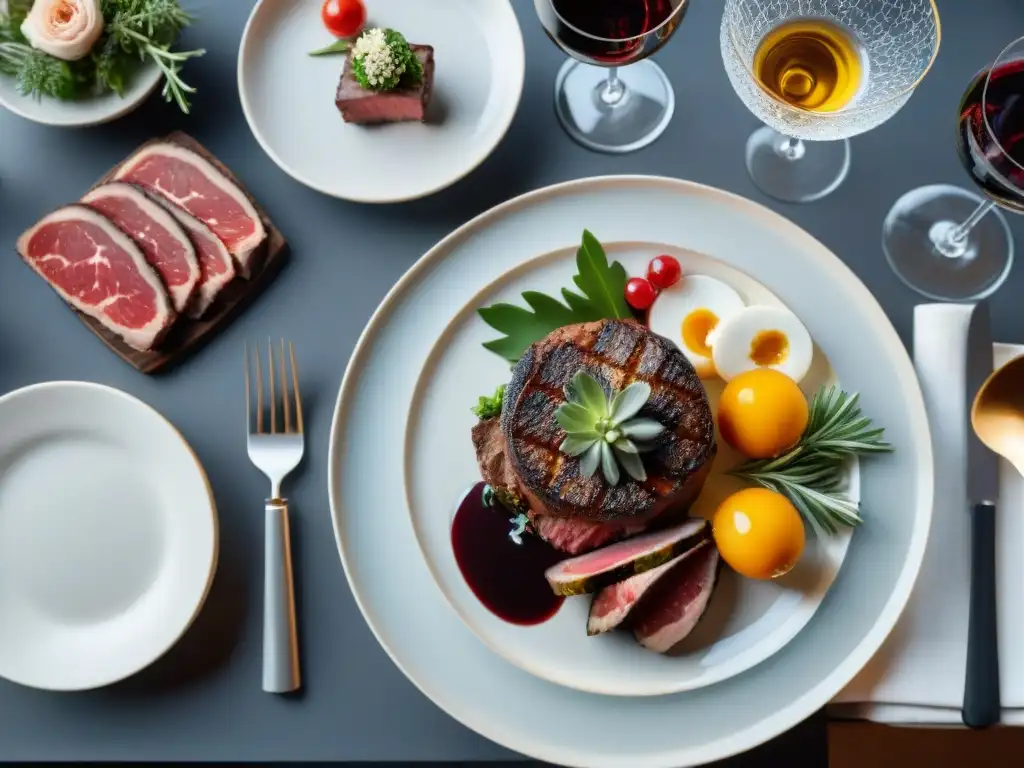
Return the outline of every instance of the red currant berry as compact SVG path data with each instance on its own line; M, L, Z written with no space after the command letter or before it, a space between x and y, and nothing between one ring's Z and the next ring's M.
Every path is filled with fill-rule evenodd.
M660 255L652 259L648 267L647 276L648 281L657 289L665 289L677 283L681 276L681 270L679 262L674 257L667 255Z
M647 310L654 303L656 296L656 291L649 281L643 278L632 278L627 283L625 287L625 297L630 306L638 310Z

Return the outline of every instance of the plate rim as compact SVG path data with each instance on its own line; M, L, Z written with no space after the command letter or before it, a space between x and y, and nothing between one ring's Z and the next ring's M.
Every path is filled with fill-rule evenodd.
M767 206L732 192L697 182L650 174L597 175L556 183L519 195L480 213L445 236L416 261L389 290L364 327L347 362L336 401L329 439L328 474L329 505L336 545L352 596L377 642L400 671L428 699L462 725L504 747L521 752L531 748L531 755L540 759L583 765L579 753L567 748L547 749L518 744L513 732L478 729L470 713L455 714L449 700L423 687L385 641L350 573L339 522L342 511L339 495L340 456L339 435L349 419L342 406L351 399L359 379L360 362L369 352L386 316L393 312L399 295L459 240L469 238L475 230L519 208L582 189L621 185L634 185L715 196L742 207L810 243L833 259L828 263L839 279L855 287L869 299L869 309L890 341L901 353L899 360L912 385L914 420L923 439L918 447L928 469L915 483L920 496L918 516L908 549L893 588L879 614L858 645L824 678L787 706L772 712L754 727L704 745L701 761L724 759L745 752L781 734L826 705L863 669L890 635L907 604L921 568L932 519L932 504L934 497L934 460L930 430L923 397L909 354L879 302L848 265L812 234ZM692 758L684 747L664 755L675 764ZM647 766L670 764L650 758L636 764Z
M246 73L246 50L252 27L261 10L270 3L266 0L257 0L244 25L236 57L236 87L247 126L260 147L276 166L292 179L305 187L333 198L366 204L387 204L402 203L425 198L456 184L477 169L486 159L490 157L506 136L518 111L525 84L525 44L520 24L509 0L491 0L506 13L509 30L514 31L518 46L506 52L508 64L516 66L515 101L510 101L507 116L491 144L484 149L474 160L459 173L449 179L415 193L398 195L365 195L342 194L312 183L300 173L284 163L261 133L253 117L244 80Z
M492 652L505 661L546 682L586 693L614 697L634 698L667 696L717 685L764 663L795 639L813 619L838 576L849 552L855 529L845 529L838 565L812 607L798 619L792 614L775 630L761 639L757 645L764 645L769 649L755 660L746 662L727 674L709 675L710 679L696 684L667 680L661 686L609 688L551 672L549 665L537 665L521 655L510 655L506 647L496 641L494 634L478 627L445 586L434 559L429 554L415 516L412 512L414 495L410 486L411 441L417 412L423 408L424 388L429 386L428 369L437 369L439 355L450 345L451 337L467 316L476 316L474 307L483 296L493 294L499 286L538 265L548 264L555 260L574 258L576 244L526 257L479 288L467 302L456 308L451 318L432 346L416 380L404 430L402 483L405 487L405 501L418 550L444 601L471 633ZM688 256L715 262L755 283L788 310L788 304L747 271L694 248L662 242L633 239L602 241L610 257L616 248L644 247L659 253L685 252ZM855 456L848 474L857 478L857 499L861 497L860 462ZM718 280L728 283L726 277L716 276ZM829 370L835 375L829 360ZM751 655L749 649L743 656Z
M177 439L190 457L199 473L209 500L212 529L212 546L205 586L187 621L167 643L147 661L128 670L104 677L97 676L92 683L68 686L32 683L22 679L15 680L0 674L0 678L21 686L34 689L58 692L68 692L92 690L105 687L122 681L144 670L164 656L176 645L193 624L205 605L217 572L220 550L220 525L213 490L205 470L195 451L172 422L156 409L142 400L124 391L108 385L82 380L55 380L30 384L0 395L0 407L15 399L43 391L80 390L97 392L144 408L157 417L170 431L170 435Z
M137 92L130 98L122 97L118 100L112 100L113 108L99 114L92 118L83 120L69 119L57 119L40 116L20 107L17 100L6 99L0 91L0 106L13 114L37 124L61 128L84 128L96 126L111 122L130 113L140 106L154 91L162 78L162 72L155 64L147 63L137 70L136 77L142 82L137 85ZM36 97L28 95L18 97L22 99L32 100ZM74 101L70 101L63 104L74 104ZM88 102L87 98L82 102Z

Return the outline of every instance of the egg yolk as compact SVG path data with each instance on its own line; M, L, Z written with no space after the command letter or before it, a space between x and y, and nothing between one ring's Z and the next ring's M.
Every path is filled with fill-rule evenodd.
M733 494L724 500L713 515L712 528L715 542L721 556L735 571L746 577L756 579L772 579L787 573L799 560L805 544L805 533L803 523L793 504L782 494L763 488L749 488Z
M788 338L779 330L765 330L756 334L751 343L749 358L756 364L760 366L766 366L779 365L787 359L789 351Z
M712 351L706 340L717 325L720 319L708 308L699 308L685 315L681 325L681 334L684 345L693 352L705 358L711 358Z
M810 411L806 398L795 381L773 368L757 368L736 376L723 389L718 406L718 425L721 436L731 446L749 458L771 458L779 455L797 443L807 426Z

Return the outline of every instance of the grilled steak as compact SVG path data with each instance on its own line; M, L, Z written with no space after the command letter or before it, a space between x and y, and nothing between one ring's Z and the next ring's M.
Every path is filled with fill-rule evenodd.
M434 71L434 49L428 45L410 45L410 49L418 57L424 73L418 86L407 87L403 83L393 90L377 91L364 89L353 76L351 51L346 58L335 101L344 121L361 124L374 124L407 121L423 121L432 92Z
M500 424L506 443L506 459L518 481L518 490L533 511L564 518L577 517L595 521L648 520L666 510L687 506L699 495L717 450L710 406L702 385L692 365L672 343L633 321L606 320L562 327L528 349L515 367L505 395ZM565 401L564 387L579 370L587 371L608 391L622 389L634 381L643 380L651 386L652 395L638 415L660 421L666 428L643 458L648 479L641 483L625 475L617 486L609 486L599 473L589 479L580 473L579 459L559 453L558 447L566 434L555 421L554 410Z

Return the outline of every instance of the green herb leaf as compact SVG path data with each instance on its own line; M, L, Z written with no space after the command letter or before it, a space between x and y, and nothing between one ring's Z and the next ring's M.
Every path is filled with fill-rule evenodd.
M326 46L309 52L308 56L320 56L347 52L351 46L351 41L340 39Z
M624 297L625 285L628 279L624 267L618 262L608 263L607 256L597 239L588 231L584 231L582 244L577 253L577 275L572 279L585 295L580 295L566 288L561 289L564 304L551 296L533 291L524 292L523 297L532 312L504 302L478 309L483 320L505 336L484 343L484 347L513 363L517 362L527 348L556 329L567 325L606 319L620 319L633 317Z
M472 408L472 412L481 420L485 420L500 416L506 387L507 386L503 384L498 387L493 395L489 397L480 395L477 405Z
M577 402L587 411L594 415L594 419L603 418L609 416L609 405L603 389L597 380L583 371L579 371L573 377L565 388L566 397L571 401Z
M729 472L733 475L786 495L818 533L835 534L841 526L854 527L862 522L858 503L851 500L845 492L846 467L854 456L893 451L892 446L882 439L885 430L873 427L870 419L862 415L857 403L858 394L848 394L834 386L818 390L810 403L808 425L799 442L790 451L774 459L747 461Z

